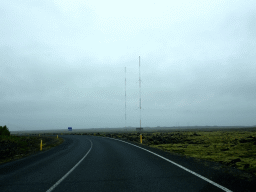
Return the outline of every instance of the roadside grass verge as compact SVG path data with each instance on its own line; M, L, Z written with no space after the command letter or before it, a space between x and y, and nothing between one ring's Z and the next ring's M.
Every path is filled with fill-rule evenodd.
M63 138L59 138L48 136L40 136L42 137L36 136L16 136L10 135L12 136L0 136L0 164L3 164L9 162L29 156L35 153L40 152L40 147L41 139L43 144L42 148L42 152L50 149L64 142Z

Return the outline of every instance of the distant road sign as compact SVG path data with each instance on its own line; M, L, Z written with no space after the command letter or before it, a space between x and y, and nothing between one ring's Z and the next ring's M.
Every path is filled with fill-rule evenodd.
M72 127L68 127L68 131L72 131Z

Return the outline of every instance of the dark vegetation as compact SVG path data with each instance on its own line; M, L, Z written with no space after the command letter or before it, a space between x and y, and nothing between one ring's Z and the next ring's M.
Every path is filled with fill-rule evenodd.
M47 150L60 144L64 141L62 138L59 138L47 136L16 136L10 135L10 133L7 127L5 126L0 126L0 164L6 163L15 160L20 159L33 154L40 152L40 147L41 139L43 144L42 151L43 151Z
M10 136L10 132L6 125L5 126L1 127L3 126L0 126L0 136Z

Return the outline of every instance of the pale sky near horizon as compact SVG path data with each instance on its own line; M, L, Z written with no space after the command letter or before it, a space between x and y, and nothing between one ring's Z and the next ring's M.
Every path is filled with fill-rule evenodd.
M25 0L0 1L0 86L0 126L7 125L10 131L31 130L77 128L116 128L125 126L125 66L126 68L126 112L127 116L126 126L140 127L139 90L139 55L141 67L141 127L172 126L206 126L251 126L256 125L256 62L256 0L239 0L213 1L209 0L149 1L134 0L126 1L111 0L107 1L93 0L84 1L52 0L39 1Z

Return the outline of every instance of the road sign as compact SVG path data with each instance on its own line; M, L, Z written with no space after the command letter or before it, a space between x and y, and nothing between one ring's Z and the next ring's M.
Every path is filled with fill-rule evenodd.
M68 131L72 131L72 127L68 127Z

